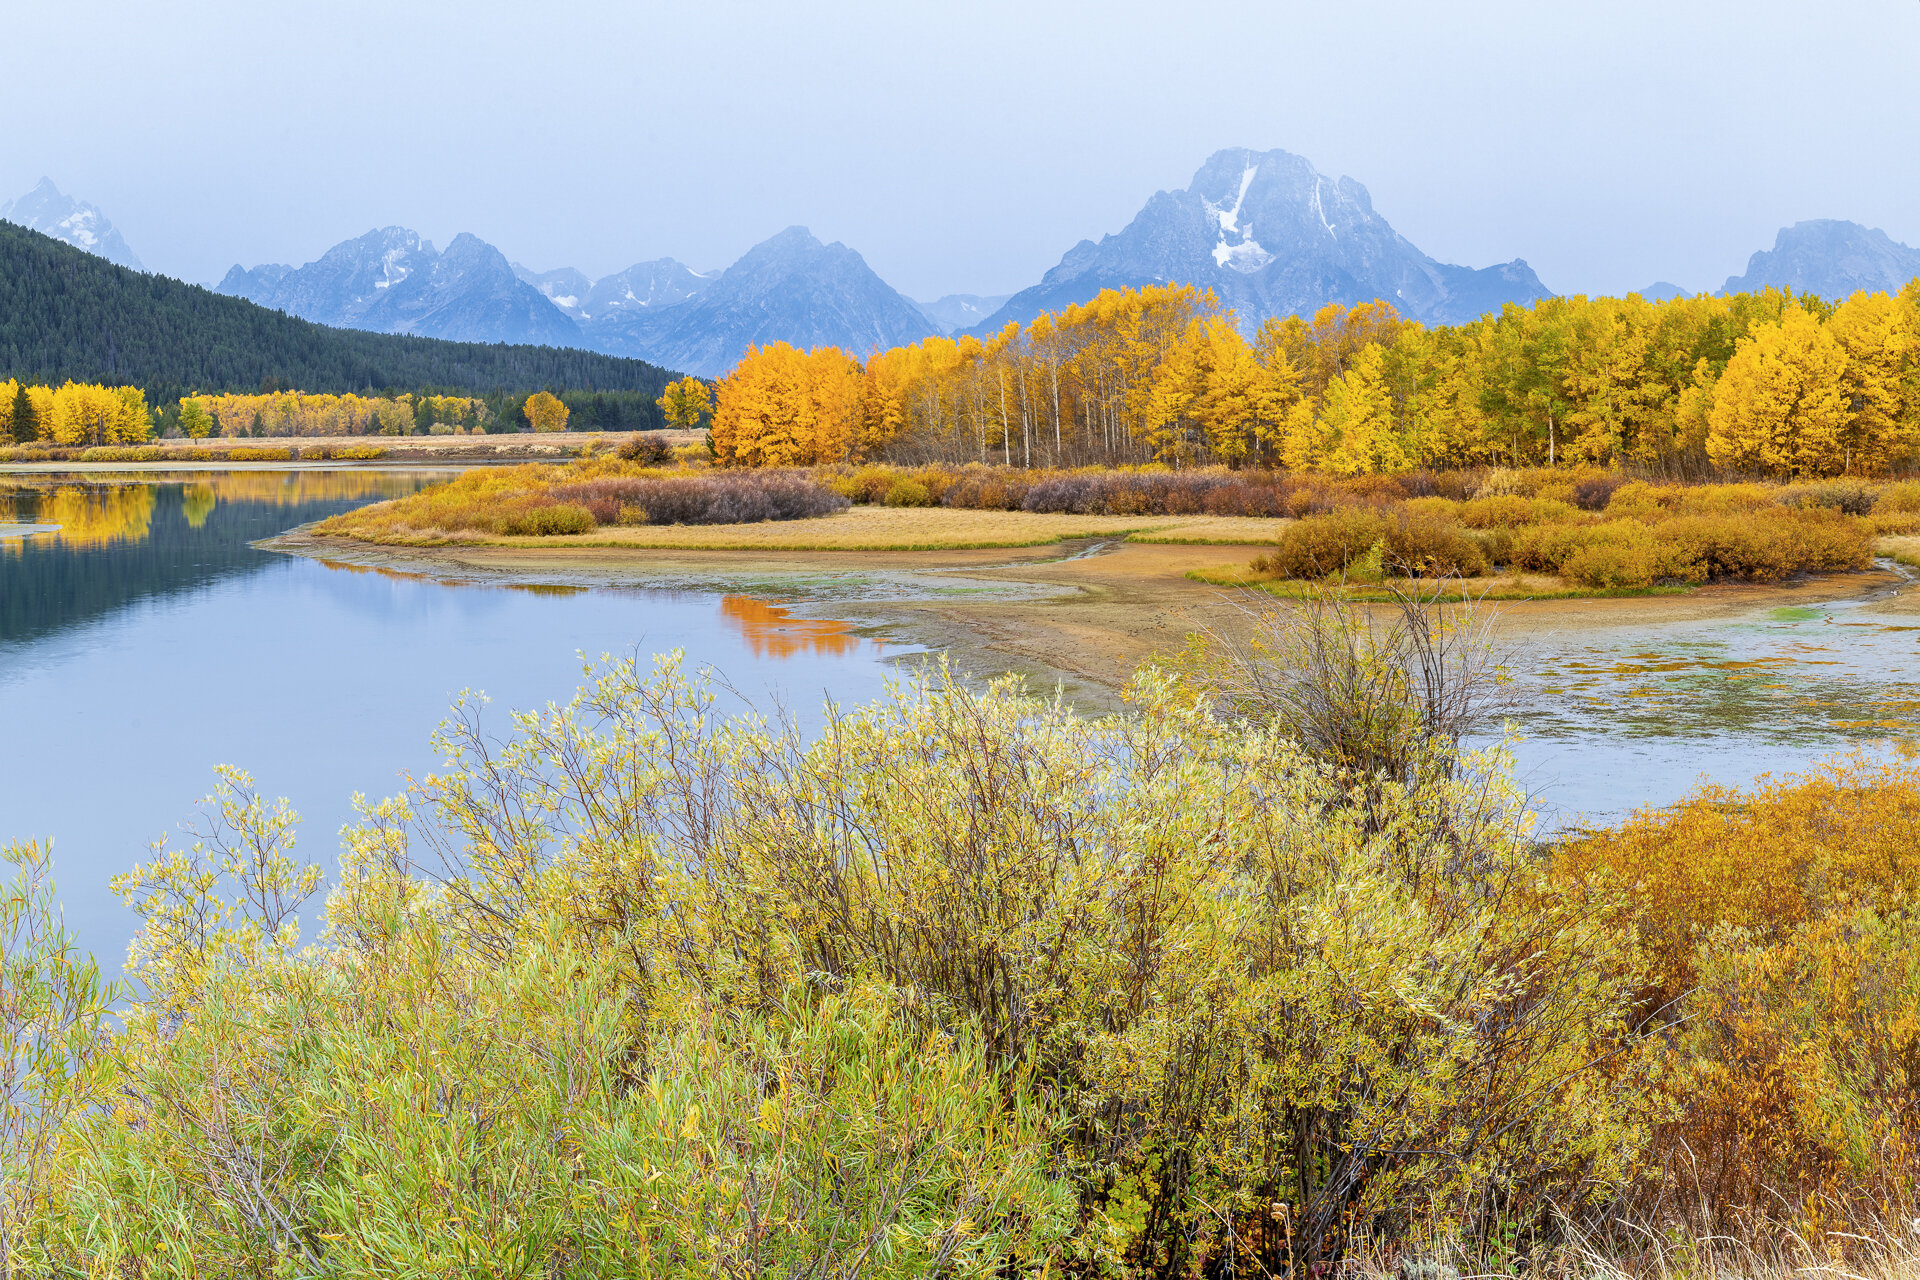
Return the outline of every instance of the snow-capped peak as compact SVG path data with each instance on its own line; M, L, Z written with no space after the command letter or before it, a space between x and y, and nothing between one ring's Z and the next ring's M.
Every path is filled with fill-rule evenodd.
M1257 270L1272 260L1272 255L1253 239L1251 224L1243 228L1240 224L1240 215L1249 187L1259 167L1255 163L1244 168L1232 208L1224 208L1203 200L1204 205L1219 227L1219 239L1211 253L1217 266L1247 273ZM1229 242L1229 236L1238 236L1238 242Z
M33 190L15 200L0 206L0 217L45 234L82 250L138 270L143 266L109 220L94 205L65 195L46 177Z

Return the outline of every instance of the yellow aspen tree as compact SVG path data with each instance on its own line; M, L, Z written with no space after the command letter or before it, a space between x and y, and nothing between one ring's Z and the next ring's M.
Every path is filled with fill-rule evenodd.
M1383 375L1384 348L1370 343L1356 354L1349 369L1330 384L1321 415L1322 430L1331 441L1321 466L1338 475L1375 474L1406 470L1410 463L1398 434L1391 392Z
M1782 476L1838 474L1846 464L1844 442L1848 419L1845 354L1816 317L1796 307L1785 310L1779 322L1758 324L1739 344L1717 386L1706 439L1707 454L1718 465Z
M182 433L191 439L203 439L215 432L215 424L202 399L195 397L181 398L179 419Z
M1332 437L1321 421L1320 406L1314 399L1301 398L1290 408L1282 433L1280 448L1281 460L1288 469L1296 471L1317 470L1323 465L1333 442Z
M564 432L570 412L567 406L557 397L546 391L540 391L528 396L522 411L535 432Z
M1690 381L1676 396L1674 412L1674 432L1677 446L1684 452L1696 458L1705 452L1718 379L1705 356L1696 362Z
M689 376L670 383L656 402L670 427L686 430L698 430L709 420L712 409L711 395L707 384L696 378Z
M113 390L94 384L81 384L68 381L54 394L52 438L55 444L71 447L103 445L114 438L126 413L123 403Z
M794 461L813 465L848 461L859 447L861 418L861 371L859 362L836 346L813 349L805 358L804 375L806 429L800 453Z
M861 405L861 453L868 454L878 452L898 437L906 421L906 403L910 378L911 349L897 348L870 356L863 371Z
M119 403L119 410L109 428L108 443L123 444L139 443L149 440L153 433L152 415L146 402L144 390L138 387L127 386L114 389L114 394Z
M805 357L788 343L778 342L762 347L751 347L731 373L717 384L712 429L715 455L723 464L750 466L795 466L807 455L812 443L806 439L808 416Z
M1905 414L1906 381L1914 362L1916 342L1913 314L1899 300L1883 292L1856 292L1837 309L1825 327L1845 354L1848 419L1844 436L1845 470L1882 471L1893 458L1910 452L1917 442L1913 434L1918 425Z
M1149 383L1149 400L1145 436L1157 460L1173 463L1191 460L1199 430L1198 410L1208 378L1206 342L1201 321L1195 319L1159 362Z

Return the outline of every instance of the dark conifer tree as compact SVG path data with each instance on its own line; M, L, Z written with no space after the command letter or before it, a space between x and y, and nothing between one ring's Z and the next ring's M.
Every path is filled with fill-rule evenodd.
M18 385L12 407L11 424L12 437L15 443L26 444L38 439L39 421L24 381Z

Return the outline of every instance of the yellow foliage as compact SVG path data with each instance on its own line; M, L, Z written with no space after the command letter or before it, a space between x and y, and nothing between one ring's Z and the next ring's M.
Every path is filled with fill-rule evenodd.
M1741 342L1716 388L1706 443L1707 453L1718 465L1779 476L1840 474L1849 466L1845 435L1849 424L1846 352L1815 316L1797 308L1787 311L1778 323L1762 324Z
M1632 917L1660 971L1651 1003L1660 1024L1674 1027L1677 1055L1669 1087L1677 1112L1659 1136L1660 1158L1683 1170L1724 1226L1735 1214L1816 1214L1821 1201L1852 1213L1893 1202L1913 1203L1920 1150L1920 1114L1911 1105L1920 1070L1920 768L1848 758L1781 782L1763 779L1749 792L1706 786L1670 809L1641 812L1621 827L1571 843L1558 852L1555 877L1575 886L1616 885L1631 889Z
M715 457L725 465L784 466L842 462L854 456L862 438L862 371L858 362L837 348L827 347L804 353L784 342L750 348L735 369L719 383L711 430Z
M567 406L557 397L545 390L529 395L523 406L523 412L533 430L537 432L564 432L570 412Z
M111 388L99 385L68 382L50 395L50 412L43 413L48 438L56 445L75 446L136 443L148 439L152 433L152 422L141 389L129 387Z
M657 402L670 426L688 430L699 429L711 415L711 393L706 383L696 378L686 377L670 383Z

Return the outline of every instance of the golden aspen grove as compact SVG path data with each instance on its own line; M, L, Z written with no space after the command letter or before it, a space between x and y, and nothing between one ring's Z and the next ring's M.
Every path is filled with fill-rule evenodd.
M1779 291L1672 299L1560 297L1505 308L1466 325L1427 327L1402 318L1384 301L1324 308L1311 318L1269 319L1248 335L1206 290L1178 285L1115 291L988 337L936 338L859 358L833 347L803 353L780 343L752 349L716 390L713 449L723 464L784 466L880 460L919 463L995 462L1018 467L1219 463L1355 476L1428 468L1625 465L1675 479L1721 472L1786 479L1881 473L1920 461L1920 281L1895 294L1859 293L1836 305Z
M134 444L150 439L153 433L153 419L142 389L135 387L116 387L68 382L58 388L26 385L11 379L0 382L0 437L23 443L37 440L63 446Z

